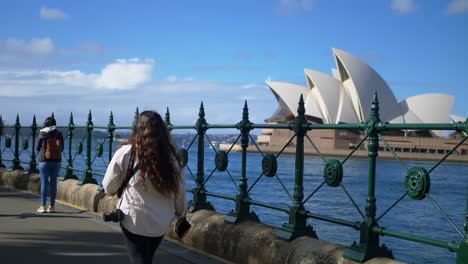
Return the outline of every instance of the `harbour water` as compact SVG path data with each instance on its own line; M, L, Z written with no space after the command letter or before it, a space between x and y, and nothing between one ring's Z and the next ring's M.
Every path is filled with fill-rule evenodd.
M341 187L334 188L323 185L305 204L305 209L313 213L354 222L363 220L360 213L346 193L354 200L361 213L365 214L364 209L367 195L368 171L368 160L351 158L343 164L344 175ZM463 239L431 202L428 198L418 201L406 197L378 221L379 225L390 230L417 235L448 242L459 242ZM262 155L258 153L249 153L247 157L247 173L250 199L283 207L290 207L294 188L295 156L290 155L279 155L277 177L261 177L261 167ZM443 163L431 173L431 188L430 195L437 204L450 218L463 234L463 229L468 187L468 164ZM396 160L378 160L376 180L377 218L404 194L404 178L407 170ZM241 154L237 152L229 152L228 170L221 172L215 171L214 159L216 150L211 148L206 144L205 149L205 180L209 177L205 185L206 191L232 196L236 195L240 179L241 163ZM455 263L455 254L445 249L385 236L380 241L392 250L396 259L409 263ZM320 239L344 245L348 245L359 240L359 232L351 228L311 219L307 221L313 227ZM324 161L318 157L306 156L304 166L304 197L306 198L322 184L323 178ZM289 221L286 213L257 206L250 207L260 218L263 223L278 227ZM195 184L197 161L196 144L189 149L189 163L184 172L188 189L194 188ZM229 213L236 205L231 201L213 197L207 197L218 212ZM96 157L94 153L95 145L93 145L93 171L104 173L109 159L106 145L102 157ZM437 162L405 162L406 167L420 166L429 170ZM74 156L74 168L85 168L84 152ZM12 150L2 148L2 159L10 159L14 156ZM22 161L29 162L31 153L24 150L20 156ZM77 177L83 177L83 172L76 172ZM103 177L96 175L96 179L100 182ZM4 162L10 168L12 162ZM62 165L66 166L65 157ZM193 198L189 192L188 199ZM27 164L22 165L27 168ZM255 186L251 187L256 182Z

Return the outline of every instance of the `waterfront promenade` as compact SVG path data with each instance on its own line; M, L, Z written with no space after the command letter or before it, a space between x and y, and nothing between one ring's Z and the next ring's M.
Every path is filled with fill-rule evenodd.
M103 222L98 215L59 203L56 206L57 213L35 213L41 199L37 195L0 187L0 260L1 264L20 263L29 263L68 264L79 263L94 264L111 263L115 264L128 263L128 258L118 224ZM154 263L189 264L219 264L228 262L188 248L173 240L166 239L162 243L154 258Z

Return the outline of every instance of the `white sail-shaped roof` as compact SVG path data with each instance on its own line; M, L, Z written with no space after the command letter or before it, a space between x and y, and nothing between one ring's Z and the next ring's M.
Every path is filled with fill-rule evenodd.
M423 94L414 96L406 99L399 104L400 108L403 113L403 123L447 123L450 112L454 101L454 97L450 95L446 94L438 94L434 93L432 94ZM436 130L430 131L438 136L442 135L444 131ZM394 119L390 122L394 122L399 121Z
M453 105L454 100L454 96L446 94L431 93L433 94L423 94L414 96L406 99L409 109L416 115L425 123L447 123L450 112Z
M306 115L307 115L319 118L323 120L324 120L324 118L314 98L317 98L318 96L318 90L316 89L311 89L313 90L308 90L307 96L305 99L305 103Z
M290 83L282 82L275 82L267 81L266 84L274 93L280 97L292 113L297 117L297 110L299 101L302 94L304 99L306 97L307 89L306 87Z
M308 85L310 90L317 90L316 95L312 98L319 107L321 113L323 117L323 122L327 124L334 124L339 114L342 109L339 108L340 105L341 91L343 89L342 85L340 81L324 73L316 71L306 69L304 70Z
M349 95L345 89L343 85L340 93L340 97L338 109L341 109L338 111L338 115L336 119L336 123L357 123L358 121L356 113L353 111L353 107L351 99Z
M398 103L394 95L387 84L379 74L365 63L351 54L338 49L332 49L339 73L345 87L351 98L352 103L359 121L364 122L370 117L370 111L374 93L377 92L380 105L380 118L384 121L388 121L402 114L394 111L398 109Z

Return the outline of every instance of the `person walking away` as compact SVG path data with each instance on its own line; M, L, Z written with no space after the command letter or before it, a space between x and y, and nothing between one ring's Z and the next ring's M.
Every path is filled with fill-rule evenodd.
M39 170L41 178L41 205L36 211L40 213L51 212L55 212L55 202L57 190L57 179L61 166L61 161L64 144L62 133L56 129L56 121L54 117L47 117L44 122L44 127L40 131L37 147L36 148L39 153L38 159L39 163ZM50 182L50 203L48 208L46 210L46 204L49 184Z
M167 231L174 216L180 219L184 218L186 214L186 206L185 183L182 173L182 167L179 162L177 153L167 128L160 115L153 111L144 111L138 117L133 126L132 134L127 142L122 145L115 153L108 166L102 182L106 194L115 195L129 173L131 177L124 189L118 205L124 216L120 223L128 253L131 263L152 263L153 257L164 235ZM134 166L129 167L133 160Z

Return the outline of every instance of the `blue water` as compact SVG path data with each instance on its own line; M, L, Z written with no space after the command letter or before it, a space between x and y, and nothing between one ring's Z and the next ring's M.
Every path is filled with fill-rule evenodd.
M458 243L462 238L436 208L428 198L418 201L406 197L379 221L379 225L391 230L422 236L447 242L454 241ZM443 163L431 173L431 188L430 195L452 220L462 233L465 212L468 181L468 164ZM291 155L279 155L277 177L261 177L249 193L252 199L288 208L292 203L294 188L295 157ZM332 188L325 184L305 203L305 208L312 213L333 217L353 222L364 220L341 187ZM378 160L376 181L377 217L402 196L404 192L403 184L406 171L397 160ZM455 254L445 249L384 236L380 240L391 249L396 259L409 263L455 263ZM343 166L344 175L342 183L363 214L367 193L367 185L368 161L364 159L354 159L350 158ZM204 187L209 192L214 192L232 196L236 195L240 177L241 163L241 153L230 152L227 172L214 172ZM311 219L307 221L312 226L321 239L344 245L348 245L359 240L359 232L351 228ZM324 162L319 157L306 156L304 167L304 198L308 197L323 181ZM251 209L255 211L263 223L278 227L287 222L289 217L285 213L253 205ZM249 153L247 157L248 188L260 177L262 155L258 153ZM197 164L196 144L189 151L189 161L185 174L188 188L194 188ZM108 160L108 144L104 145L104 157L95 157L95 143L93 143L93 171L104 173ZM218 212L229 213L236 205L231 201L213 197L208 197ZM214 162L215 152L207 146L205 150L205 180L215 168ZM436 162L405 162L407 167L420 166L429 170ZM85 158L84 154L74 156L73 166L84 169ZM13 150L5 148L3 141L1 147L3 159L13 159ZM31 151L23 150L20 156L21 161L30 162ZM77 177L83 177L83 172L76 172ZM3 161L10 168L11 162ZM68 147L63 155L68 155ZM96 176L99 182L102 176ZM26 168L30 167L26 164L22 164ZM62 164L66 165L65 158ZM188 199L192 198L189 193Z

